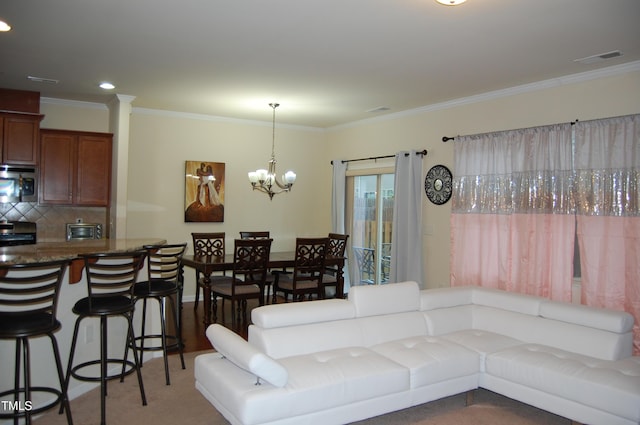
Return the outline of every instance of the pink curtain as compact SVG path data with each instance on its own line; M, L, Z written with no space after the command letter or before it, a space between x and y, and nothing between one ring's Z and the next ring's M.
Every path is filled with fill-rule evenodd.
M640 115L585 122L576 124L575 165L576 173L577 233L579 244L582 276L581 281L583 304L627 311L635 317L634 336L634 354L640 355L640 162Z
M634 354L640 353L640 115L621 117L576 123L573 129L568 125L561 125L456 138L454 149L454 187L451 223L451 285L478 285L543 296L555 300L570 301L573 278L574 244L577 235L581 265L581 304L627 311L635 317Z
M496 288L570 302L571 298L572 267L575 221L574 216L545 214L480 215L466 214L451 214L452 240L451 286L472 285Z
M572 196L572 159L571 126L567 124L553 126L456 138L454 149L454 190L451 223L451 285L474 285L497 288L564 301L571 301L573 250L575 236L575 221Z
M640 217L616 217L578 216L578 236L581 256L582 284L582 304L627 311L635 317L634 336L634 355L640 355L640 279Z

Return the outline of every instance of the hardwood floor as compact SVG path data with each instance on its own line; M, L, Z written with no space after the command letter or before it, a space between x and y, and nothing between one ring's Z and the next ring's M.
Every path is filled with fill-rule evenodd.
M196 311L194 308L194 302L183 302L182 321L182 329L184 345L184 352L190 352L211 349L212 347L205 334L206 329L203 322L204 311L202 302L201 300ZM219 301L218 312L218 322L232 330L231 309L229 303L225 303L224 315L221 314L221 304ZM245 324L234 330L246 340L248 324ZM249 300L247 310L248 321L250 321L250 313L251 309L258 306L258 302L254 300ZM177 351L170 353L177 354Z

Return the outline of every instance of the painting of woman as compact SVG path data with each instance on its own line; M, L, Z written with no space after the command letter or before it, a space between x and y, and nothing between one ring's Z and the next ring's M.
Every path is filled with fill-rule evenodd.
M224 222L224 174L225 164L223 163L198 161L186 161L185 174L185 222Z

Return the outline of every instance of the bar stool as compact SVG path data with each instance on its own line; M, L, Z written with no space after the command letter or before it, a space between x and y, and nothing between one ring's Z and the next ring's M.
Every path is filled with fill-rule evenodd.
M15 360L15 377L13 390L0 392L0 398L5 402L4 396L13 395L12 413L0 413L0 419L13 418L14 424L18 424L20 418L24 418L26 424L31 424L31 417L58 404L65 407L68 424L72 424L72 419L66 389L58 345L54 333L62 326L56 317L58 299L62 280L68 260L51 262L10 265L0 267L0 339L14 339L16 343ZM47 335L51 342L60 389L41 386L32 386L31 371L31 356L29 342L29 338ZM33 393L53 394L55 399L40 406L33 406ZM1 410L5 409L4 402ZM21 356L24 362L21 365ZM21 381L21 368L23 376Z
M155 351L162 350L164 361L166 384L170 385L167 351L176 348L179 352L182 369L186 369L183 353L183 346L180 315L183 285L184 278L183 273L182 258L186 250L187 244L178 244L151 245L143 247L147 252L147 260L148 280L134 284L134 301L143 300L142 329L140 336L135 338L136 345L132 347L140 351L140 361L143 362L144 351ZM145 334L147 303L148 299L154 299L158 302L160 313L161 334ZM167 334L167 323L165 305L168 302L173 317L174 335ZM146 340L160 339L159 345L145 346Z
M140 364L136 349L133 351L134 362L128 360L128 349L135 344L135 336L132 321L134 308L133 287L136 282L139 271L143 267L146 254L145 250L125 253L119 252L88 254L79 255L84 261L88 296L77 301L73 308L73 312L78 315L75 325L65 383L67 389L71 377L83 381L100 382L101 392L101 425L106 424L106 413L105 398L107 394L107 381L119 377L122 383L124 376L136 371L143 405L147 404L140 368ZM87 361L73 366L73 360L78 337L79 326L82 320L89 317L98 317L100 321L100 352L99 359ZM108 317L123 316L128 321L127 340L124 344L124 356L120 358L112 358L108 357L107 321ZM82 369L100 364L100 376L92 376ZM111 364L115 364L122 367L121 373L109 375L106 367Z

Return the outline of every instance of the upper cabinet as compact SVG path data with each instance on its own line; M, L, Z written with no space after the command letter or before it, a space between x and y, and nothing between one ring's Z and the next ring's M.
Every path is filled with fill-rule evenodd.
M41 129L40 134L40 187L39 203L44 204L86 206L108 206L110 195L112 152L112 135L107 133L82 132L63 130Z
M34 165L38 165L39 126L43 116L38 114L27 114L7 112L0 112L0 127L1 163L5 164Z
M22 165L38 165L39 131L40 123L44 116L39 113L40 107L40 96L39 92L17 90L0 88L0 163Z

